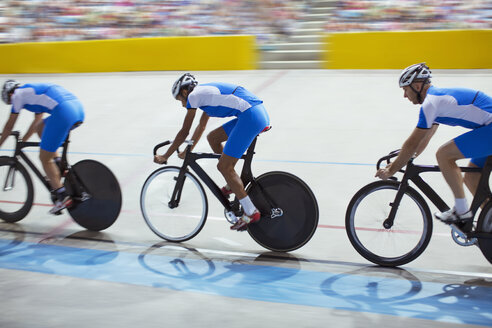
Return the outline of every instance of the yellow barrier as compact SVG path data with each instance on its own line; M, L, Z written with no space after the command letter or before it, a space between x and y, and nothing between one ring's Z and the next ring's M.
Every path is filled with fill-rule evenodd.
M0 45L0 73L8 74L21 73L66 73L99 72L142 71L175 70L243 70L256 69L257 65L256 43L254 36L211 36L209 37L172 37L85 41L6 44Z
M425 62L432 68L441 69L479 69L492 68L492 30L442 30L438 31L425 31L407 32L403 31L385 32L335 33L326 35L324 42L324 68L333 69L401 69L414 63Z

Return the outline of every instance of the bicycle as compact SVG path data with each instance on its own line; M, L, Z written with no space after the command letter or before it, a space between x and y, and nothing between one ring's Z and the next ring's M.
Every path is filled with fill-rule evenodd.
M224 207L224 215L229 223L234 224L243 213L237 197L231 201L223 194L218 186L196 161L200 159L220 159L220 154L191 152L192 143L187 141L186 153L182 166L166 166L158 169L149 175L142 188L140 199L142 214L147 225L158 236L168 241L179 242L189 240L197 235L205 224L208 212L208 200L204 189L199 179L203 182ZM263 216L258 222L248 225L247 232L258 244L273 251L286 252L300 248L310 240L318 226L319 214L317 201L313 193L306 183L294 175L286 172L276 171L265 173L256 178L252 175L251 164L257 139L255 138L245 154L240 158L244 160L241 178L251 199ZM169 145L172 141L166 141L155 146L153 152L155 156L159 148ZM188 168L192 169L198 177L191 173Z
M422 254L429 242L432 234L433 226L432 216L428 204L419 192L408 184L410 180L441 212L451 209L442 199L419 175L425 172L440 172L439 166L415 165L412 158L407 164L405 169L399 171L404 174L400 182L395 176L387 180L377 181L369 184L360 189L352 198L346 211L345 226L349 240L358 253L371 262L383 266L398 266L406 264L412 261ZM470 208L474 218L465 223L451 224L451 236L456 243L461 246L477 245L488 261L492 264L492 195L489 184L489 179L492 168L492 155L487 160L483 169L470 167L460 167L462 172L481 172L481 178ZM399 149L379 159L376 165L378 170L384 160L389 164L391 159L399 154ZM481 206L483 206L477 221L474 219Z
M69 137L68 135L62 146L63 150L60 163L57 163L63 178L64 185L68 194L73 198L73 205L67 209L74 221L87 230L98 231L106 229L115 222L121 210L122 200L121 190L118 181L111 171L101 163L93 160L82 160L72 166L68 164L67 155ZM10 134L15 137L16 143L13 156L0 156L0 181L3 181L3 186L0 190L0 219L10 223L17 222L25 218L33 206L34 192L33 182L27 168L19 161L22 159L48 190L53 202L57 199L47 179L33 163L22 149L29 147L38 147L40 142L24 142L20 140L20 134L17 130Z

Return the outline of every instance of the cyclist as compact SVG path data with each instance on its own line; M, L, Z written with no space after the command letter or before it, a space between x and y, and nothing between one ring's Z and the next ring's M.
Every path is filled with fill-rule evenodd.
M200 120L192 136L193 146L195 146L203 133L210 117L236 117L209 133L207 138L212 149L215 153L221 154L217 167L226 180L227 184L221 191L226 195L233 193L237 196L243 208L244 214L230 229L239 231L245 230L248 224L258 221L261 216L244 189L242 181L234 168L238 160L244 153L258 134L269 127L269 118L262 101L243 87L226 83L216 83L198 84L194 76L186 72L172 85L172 94L187 110L183 125L165 154L154 158L157 163L165 163L185 140L189 133L198 107L203 111ZM222 142L226 142L224 147Z
M63 209L71 206L72 202L61 182L61 173L55 162L60 160L57 151L68 135L69 131L82 123L84 119L84 111L82 105L74 95L60 86L53 84L41 83L21 84L14 80L7 80L4 84L2 90L2 100L7 104L12 106L10 115L3 129L0 141L0 147L10 134L22 108L34 113L34 120L21 140L26 141L36 132L41 139L39 157L56 197L55 205L49 212L53 214L60 214ZM43 113L51 114L43 120Z
M398 156L393 163L386 167L377 171L376 176L382 179L387 179L404 166L412 157L417 156L424 150L440 123L453 126L461 126L471 130L447 142L438 149L436 156L439 166L446 181L450 187L455 197L455 204L453 208L443 213L435 213L435 217L448 224L468 220L472 218L464 192L463 181L473 195L476 191L480 177L478 173L467 173L463 176L455 161L464 158L472 158L468 166L475 167L483 167L487 157L492 154L492 98L481 91L461 88L437 88L431 84L431 71L425 63L410 65L402 71L399 80L399 85L404 91L404 97L414 104L420 104L420 114L417 126L405 142Z

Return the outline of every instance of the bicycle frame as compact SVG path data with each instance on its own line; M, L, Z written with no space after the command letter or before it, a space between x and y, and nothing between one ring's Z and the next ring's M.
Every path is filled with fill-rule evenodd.
M195 153L191 152L191 144L186 147L186 155L184 161L177 179L177 182L169 205L171 208L175 207L179 204L182 188L187 167L190 167L205 184L213 194L220 202L223 205L227 212L233 211L234 212L238 210L222 193L220 188L212 179L201 167L196 161L200 159L210 159L214 158L219 159L222 154L204 153ZM254 181L254 180L251 170L251 164L257 139L255 138L248 149L245 155L240 158L244 160L242 171L240 176L242 181L245 186Z
M14 131L10 134L16 138L16 147L14 151L14 155L11 157L15 161L19 161L19 156L25 162L43 184L50 193L52 188L48 180L34 164L29 158L22 150L23 149L29 147L39 147L40 142L29 142L19 141L20 134L19 131ZM67 161L67 151L69 142L69 134L66 139L62 145L63 148L61 160L61 169L62 171L66 169L69 170L70 168ZM72 181L71 173L67 177ZM10 171L8 175L10 177Z
M180 201L181 193L188 166L193 170L225 208L226 216L230 222L234 222L237 216L241 215L238 198L231 202L227 197L223 195L221 190L218 186L202 168L196 161L200 159L212 158L219 159L222 154L204 153L195 153L191 152L192 144L189 144L185 150L186 154L183 164L178 175L171 199L168 204L169 208L174 208L178 206ZM271 217L282 216L281 211L264 191L263 187L255 181L251 168L251 164L257 139L257 136L252 142L247 151L240 159L244 160L242 171L240 177L245 187L251 184L257 185L265 200L271 206ZM172 142L167 141L154 146L154 155L156 155L158 149Z
M19 157L23 159L23 160L31 169L47 189L50 191L51 187L48 181L45 177L29 158L22 150L23 148L32 147L38 147L40 143L38 142L25 142L19 141L20 134L17 130L11 133L16 139L16 146L14 151L14 155L12 156L12 160L17 162ZM11 174L9 171L8 178Z
M397 193L394 202L390 204L392 208L387 219L384 222L384 227L388 229L392 227L399 204L409 184L409 180L413 182L429 199L440 211L448 211L450 208L438 194L434 191L432 187L421 178L419 174L426 172L441 172L440 168L437 166L417 165L413 164L413 160L410 160L407 165ZM474 216L481 205L488 199L492 198L492 193L489 184L489 179L492 169L492 156L489 156L483 168L464 167L460 167L462 172L472 172L481 173L481 177L474 197L470 209ZM456 227L469 231L472 227L472 223L470 220L470 224L464 227ZM385 159L389 159L389 156L382 158L378 164ZM469 237L476 237L476 235L468 234Z

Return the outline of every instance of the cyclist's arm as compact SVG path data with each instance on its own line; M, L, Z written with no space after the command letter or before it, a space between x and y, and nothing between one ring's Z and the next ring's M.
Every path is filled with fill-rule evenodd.
M2 145L9 136L12 131L13 128L18 117L18 113L11 113L3 129L2 134L0 138L0 146Z
M396 158L394 162L390 165L377 171L376 176L382 179L386 179L393 175L407 164L407 163L415 154L419 146L429 132L429 129L415 128L412 133L407 139L404 143L401 149L399 154Z
M181 129L180 130L177 134L173 142L170 146L165 154L162 156L166 158L166 159L170 157L186 139L189 133L196 113L196 109L188 109Z
M24 141L26 141L35 133L38 126L39 122L41 122L43 118L43 114L41 113L35 113L34 116L35 116L33 121L30 126L28 130L25 134L22 139Z
M419 144L415 153L415 157L419 156L425 149L427 146L431 138L432 138L436 131L439 126L438 124L433 124L431 128L429 129L428 130L426 135Z
M200 121L196 128L192 137L193 144L192 146L192 150L198 142L202 135L206 127L208 121L210 117L207 113L203 112L201 116Z

